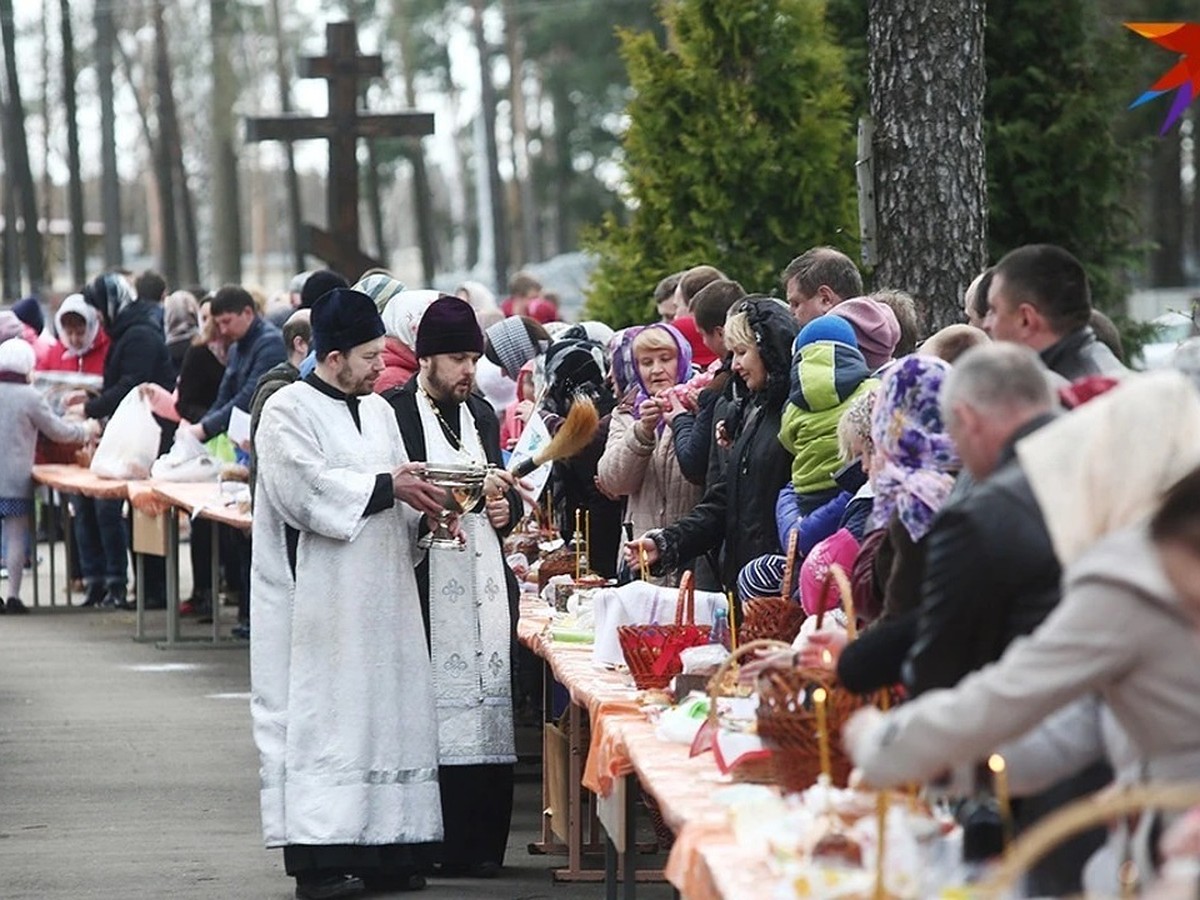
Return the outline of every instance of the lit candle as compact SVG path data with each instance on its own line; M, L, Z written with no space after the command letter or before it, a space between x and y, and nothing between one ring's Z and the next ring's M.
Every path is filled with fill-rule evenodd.
M590 532L590 510L585 510L585 551L587 556L588 566L588 570L591 571L591 564L592 560L591 555Z
M817 721L821 775L827 781L831 781L832 777L830 753L830 744L826 711L827 691L822 687L818 687L811 693Z
M575 525L573 537L576 551L575 568L575 579L577 583L581 576L581 545L582 541L581 524L581 510L577 507L575 511Z
M875 881L874 896L875 900L886 900L884 863L886 843L886 825L888 810L888 797L886 792L881 790L877 795L877 819L878 835L875 874Z
M992 754L988 760L988 766L993 774L993 786L1002 822L1003 846L1007 854L1012 834L1012 817L1011 804L1006 771L1006 762L1001 754Z
M728 620L730 632L730 648L731 652L737 651L738 647L737 628L735 610L735 602L733 592L727 592L728 610Z

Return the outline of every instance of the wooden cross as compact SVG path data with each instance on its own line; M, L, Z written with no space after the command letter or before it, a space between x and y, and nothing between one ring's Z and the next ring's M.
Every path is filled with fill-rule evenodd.
M359 246L357 138L424 136L434 132L434 115L417 112L383 115L365 115L358 110L359 79L382 76L382 57L358 54L355 22L327 23L327 51L324 57L301 57L298 68L299 77L327 79L328 85L328 115L323 118L304 116L263 117L246 119L246 141L325 139L329 142L329 169L327 187L329 231L305 223L303 230L304 251L324 259L331 267L353 281L367 270L384 265L363 252Z

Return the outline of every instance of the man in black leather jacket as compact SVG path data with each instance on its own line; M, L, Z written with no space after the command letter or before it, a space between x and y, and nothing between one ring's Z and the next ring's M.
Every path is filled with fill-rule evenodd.
M1121 376L1127 371L1108 347L1099 341L1089 323L1092 307L1087 275L1079 261L1067 251L1053 244L1025 245L1010 252L996 266L988 291L988 310L983 327L996 340L1022 344L1038 352L1047 368L1069 381L1092 375Z

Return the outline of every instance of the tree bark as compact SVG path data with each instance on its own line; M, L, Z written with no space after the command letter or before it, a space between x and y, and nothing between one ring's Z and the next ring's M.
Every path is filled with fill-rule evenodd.
M70 4L70 0L60 0L60 5L64 104L66 109L69 181L68 192L68 209L70 224L69 252L72 282L77 287L85 283L87 276L86 268L85 215L81 171L77 109L75 52Z
M212 103L210 110L212 153L211 161L212 273L218 284L241 283L241 227L238 175L238 159L234 149L234 132L233 110L237 97L237 86L232 66L230 49L231 19L228 0L210 0L212 63Z
M22 241L25 269L28 275L30 291L39 296L45 283L44 257L38 225L37 199L30 164L15 49L15 26L12 0L0 0L0 39L3 43L7 91L6 106L8 114L3 125L9 136L5 143L7 188L17 192L16 205L24 222ZM15 218L8 226L10 234L15 234Z
M479 57L481 82L481 114L484 128L485 156L483 162L487 168L487 183L491 201L491 214L493 227L494 273L495 284L498 291L504 291L508 281L508 249L505 204L498 164L498 155L495 126L496 108L496 94L491 73L491 56L484 31L483 20L483 0L472 0L474 37Z
M163 0L153 0L152 7L155 41L154 50L158 124L157 139L154 144L154 165L159 197L159 226L162 256L160 264L163 276L172 288L179 284L180 270L178 221L173 184L173 169L169 130L171 75L166 43Z
M406 153L412 166L412 188L422 269L425 285L432 285L435 277L438 255L434 237L431 188L425 163L422 139L407 139ZM393 4L393 14L398 27L406 105L410 109L416 109L415 79L416 75L416 47L412 36L413 22L406 0L396 0Z
M1184 225L1183 188L1181 178L1181 133L1178 127L1154 141L1151 160L1150 197L1152 207L1148 217L1155 246L1151 254L1150 278L1152 286L1159 287L1181 286L1185 283L1183 267L1183 229Z
M870 111L874 122L873 161L879 262L872 276L876 287L905 289L918 298L920 324L927 334L961 319L961 296L986 261L986 178L982 123L985 80L983 47L985 8L983 0L947 0L935 9L923 0L870 0L868 30Z
M294 147L292 141L283 141L287 164L286 177L289 221L295 272L300 274L306 267L303 249L302 215L299 182L296 170ZM289 72L287 66L287 53L284 40L280 4L279 0L271 0L271 11L275 45L275 65L281 100L281 111L286 115L292 112Z
M506 50L509 58L510 77L509 90L512 138L511 147L512 162L516 189L514 211L519 228L514 230L520 237L520 253L513 256L523 264L540 260L537 236L537 209L533 194L528 147L528 127L524 87L525 42L521 29L521 22L514 0L504 0Z
M2 212L5 224L3 235L3 266L0 278L4 297L19 297L21 286L21 270L19 241L16 228L18 214L15 191L7 180L1 186L3 190ZM9 119L8 104L4 97L6 91L0 89L0 126L0 141L2 141L4 158L7 160L12 158L10 129L6 126Z
M116 40L110 0L97 0L94 8L95 46L100 108L101 158L101 217L104 228L104 259L106 268L120 267L123 262L121 200L119 174L117 169L115 139L115 112L113 82L114 69L113 57Z

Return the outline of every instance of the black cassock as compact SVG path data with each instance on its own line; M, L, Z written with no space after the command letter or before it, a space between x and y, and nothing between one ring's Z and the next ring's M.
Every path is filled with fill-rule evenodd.
M470 867L485 863L502 864L509 834L513 800L513 766L509 764L439 766L439 777L445 834L438 856L439 862L449 868ZM408 456L413 462L427 459L425 437L417 404L420 400L418 380L415 376L405 386L385 392L383 396L393 407ZM491 405L484 398L472 393L465 402L476 424L481 444L490 463L503 467L499 437L499 421ZM519 614L519 587L512 571L504 566L510 613L512 651L509 658L516 660L516 625ZM427 555L415 568L427 638L429 640L429 571ZM453 432L459 425L456 403L437 403L444 424L456 443L461 436ZM515 491L509 491L510 527L500 532L502 538L519 519L524 506Z

